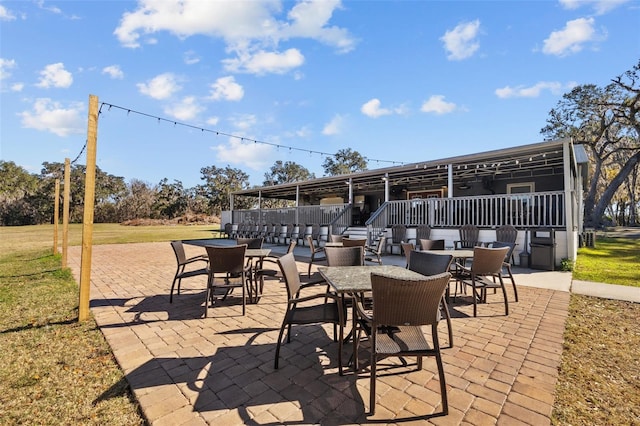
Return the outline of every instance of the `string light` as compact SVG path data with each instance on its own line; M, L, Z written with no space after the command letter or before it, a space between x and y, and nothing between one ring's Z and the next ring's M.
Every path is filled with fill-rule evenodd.
M106 102L102 102L100 108L101 109L103 105L107 105L109 111L113 108L119 109L127 112L127 115L135 114L155 119L159 122L157 123L164 122L171 123L175 126L180 126L198 130L204 133L204 132L215 133L216 136L226 136L226 137L238 139L242 142L252 142L255 144L259 144L280 148L289 148L290 153L293 150L301 152L307 152L311 157L315 152L321 156L334 157L337 155L333 153L318 152L300 148L288 146L257 140L219 131L204 128L189 124L166 119L161 117L112 104ZM376 159L364 157L366 161L374 161L377 163L389 163L393 165L399 164L402 165L407 163L397 161Z

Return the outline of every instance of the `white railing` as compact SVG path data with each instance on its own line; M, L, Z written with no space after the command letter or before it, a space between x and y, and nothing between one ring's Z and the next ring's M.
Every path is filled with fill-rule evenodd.
M564 227L566 222L564 199L564 192L560 191L545 192L446 198L431 198L427 199L390 201L383 205L384 212L377 212L376 220L366 224L379 228L386 221L385 227L397 224L404 224L408 226L414 226L425 224L435 227L459 227L466 224L471 224L481 227L496 227L508 224L519 228L538 227Z

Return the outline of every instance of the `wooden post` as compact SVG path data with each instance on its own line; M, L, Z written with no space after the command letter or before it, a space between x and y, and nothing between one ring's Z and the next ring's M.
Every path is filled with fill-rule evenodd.
M60 180L58 177L55 181L54 209L54 222L53 253L54 255L58 253L58 240L59 208L60 186Z
M90 309L89 311L90 297L91 264L92 250L92 242L94 211L95 195L96 158L97 144L97 129L99 109L98 101L98 97L90 94L89 99L88 126L87 131L87 149L84 202L83 223L80 286L79 309L79 321L84 321L90 319Z
M70 197L70 158L65 158L64 178L63 199L63 220L62 243L62 267L67 268L68 250L68 235L69 219Z

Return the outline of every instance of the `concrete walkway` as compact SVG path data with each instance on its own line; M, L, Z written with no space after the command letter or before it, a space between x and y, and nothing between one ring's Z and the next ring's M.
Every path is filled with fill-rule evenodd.
M203 318L205 277L184 280L182 293L169 304L168 295L175 268L175 258L168 242L93 246L91 302L92 313L111 347L148 421L154 425L177 425L384 424L399 423L541 425L550 424L571 284L570 273L516 270L519 296L517 303L509 286L510 315L505 317L501 293L489 296L488 304L479 305L479 317L473 318L470 298L462 297L450 306L453 319L454 347L443 349L450 415L440 418L440 395L435 362L428 358L420 371L405 367L391 359L386 363L394 368L378 378L376 416L368 416L369 379L367 367L357 375L348 367L344 376L338 376L336 349L331 328L313 325L295 327L290 343L283 344L279 371L273 368L275 344L286 304L286 290L278 280L268 281L260 303L248 306L246 315L242 316L238 298L232 296L209 310L209 318ZM69 262L75 276L79 277L80 247L70 247ZM296 247L299 271L306 271L308 248ZM443 321L439 328L442 345L448 347L446 326ZM401 256L385 256L385 263L405 264ZM366 341L360 358L366 366L368 355ZM201 248L187 246L188 254L200 254ZM351 345L345 345L345 360L351 355Z

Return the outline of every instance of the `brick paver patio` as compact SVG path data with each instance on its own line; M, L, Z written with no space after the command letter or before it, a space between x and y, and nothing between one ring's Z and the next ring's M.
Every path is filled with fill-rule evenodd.
M93 315L107 339L149 422L155 425L207 424L224 425L249 424L396 424L400 423L469 424L543 425L550 423L569 296L567 292L519 286L519 302L513 303L513 293L509 287L510 315L505 317L501 293L489 296L489 304L479 306L479 317L472 318L472 305L463 299L451 305L455 347L442 349L449 399L449 416L437 416L441 409L437 370L433 358L425 359L422 371L402 366L392 359L385 362L398 365L389 376L382 370L378 380L376 416L368 416L369 375L366 367L357 377L348 367L344 376L338 375L336 350L331 327L307 326L294 328L291 343L282 345L280 370L273 369L275 344L285 308L286 292L282 283L268 280L264 296L258 304L248 306L246 316L241 316L241 307L233 296L209 310L209 318L203 318L206 276L183 280L183 291L169 304L169 291L175 268L175 258L168 242L93 246L91 303ZM68 263L79 278L80 247L70 247ZM448 346L446 324L442 321L440 336L443 346ZM199 254L202 248L190 247L188 253ZM307 262L299 261L299 271L306 271ZM351 346L345 344L345 360L350 356ZM369 354L360 353L364 365Z

